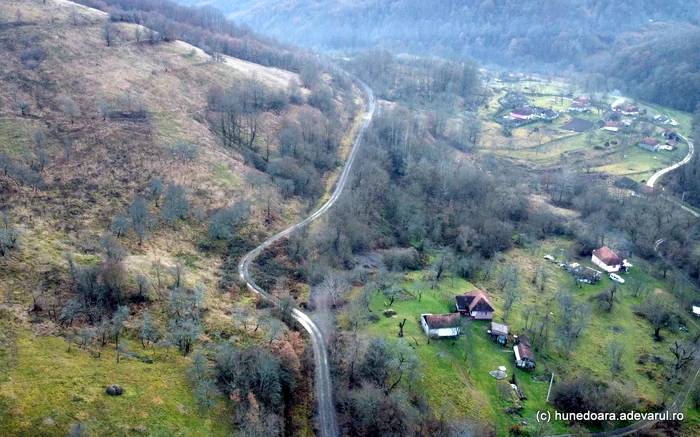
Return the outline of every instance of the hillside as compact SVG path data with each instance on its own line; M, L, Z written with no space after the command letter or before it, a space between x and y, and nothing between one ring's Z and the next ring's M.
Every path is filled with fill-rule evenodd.
M229 1L225 0L177 0L184 4L204 4L217 6L238 22L249 23L254 29L300 44L320 49L353 51L382 46L396 53L439 56L456 59L474 58L486 65L557 74L563 71L575 71L593 75L601 73L607 92L616 89L634 94L638 98L692 112L699 96L697 80L692 73L698 67L697 32L699 4L696 0L679 1L671 8L661 3L642 0L611 2L596 0L537 1L523 2L504 0L498 1L429 3L413 0L401 2L381 2L376 0L319 2L302 0ZM683 95L668 87L669 83L684 84L675 88L689 91Z
M346 82L338 89L338 78L307 61L304 78L289 69L269 67L217 53L214 58L200 49L139 24L109 19L106 13L63 0L27 1L0 0L0 212L4 223L0 232L0 435L66 435L72 426L84 427L90 435L122 435L133 431L158 435L228 435L235 426L264 426L244 420L251 407L270 426L302 436L312 428L310 396L306 392L310 378L298 364L305 347L299 336L270 317L271 312L238 287L233 271L238 255L301 216L324 194L348 144L360 104L359 92ZM203 355L213 363L220 354L244 354L248 363L263 359L275 369L276 389L266 388L266 397L253 390L234 403L222 385L222 365L201 366ZM124 385L125 396L110 399L103 390L112 383ZM253 41L269 53L291 52L261 40Z

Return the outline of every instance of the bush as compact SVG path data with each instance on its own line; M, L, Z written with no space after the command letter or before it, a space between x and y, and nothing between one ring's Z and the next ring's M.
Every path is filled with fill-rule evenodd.
M552 403L561 411L574 413L597 412L607 412L616 413L638 409L639 402L634 394L634 390L629 390L624 386L615 383L607 384L603 382L585 378L575 378L556 385L552 393Z
M212 217L208 226L209 237L213 239L227 239L233 236L236 227L240 222L249 218L250 214L250 206L249 202L238 202L229 208L217 211Z
M417 250L413 247L405 249L394 249L384 254L382 260L387 269L392 271L415 270L421 268L421 262Z

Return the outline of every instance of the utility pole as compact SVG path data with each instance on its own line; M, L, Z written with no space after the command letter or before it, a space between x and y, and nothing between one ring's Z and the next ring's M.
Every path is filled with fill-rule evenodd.
M549 387L547 396L546 401L548 404L549 400L551 391L553 382L554 374L555 373L552 373L550 381L550 385Z

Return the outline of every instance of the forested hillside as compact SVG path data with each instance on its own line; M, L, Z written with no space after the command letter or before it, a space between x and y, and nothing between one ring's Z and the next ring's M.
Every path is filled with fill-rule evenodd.
M241 253L300 217L324 195L328 181L341 162L362 101L348 79L326 70L312 57L226 21L221 14L178 6L171 2L124 2L80 1L105 11L62 0L0 1L0 355L0 436L109 435L230 435L236 428L249 435L307 435L313 431L310 367L302 364L306 348L303 338L273 315L289 320L241 288L234 269ZM105 388L119 384L121 397L110 397Z
M376 0L319 2L302 0L233 1L228 0L177 0L181 3L214 5L222 9L238 22L249 23L252 27L283 39L322 49L339 50L363 49L380 45L396 53L428 54L460 59L472 57L488 65L525 69L555 74L570 70L605 75L605 87L610 91L617 89L633 94L637 97L688 111L694 110L698 95L698 35L694 26L698 25L700 6L697 0L684 0L670 4L641 0L614 2L596 0L532 1L524 2L509 0L470 2L451 1L431 2L412 0L401 2L380 2ZM682 97L670 88L670 83L685 91Z

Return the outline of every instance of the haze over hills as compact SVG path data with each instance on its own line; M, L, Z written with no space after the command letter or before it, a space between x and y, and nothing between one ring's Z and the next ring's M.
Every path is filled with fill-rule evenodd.
M395 53L428 54L461 59L472 57L484 64L556 74L570 70L605 76L605 88L609 91L616 89L633 93L639 98L691 111L700 95L700 79L692 72L699 71L700 35L698 31L700 4L697 0L681 0L672 4L641 0L614 2L596 0L514 1L510 0L471 2L448 1L430 2L411 0L400 2L361 1L255 0L238 1L224 0L177 0L184 4L206 4L218 7L236 21L250 24L255 29L285 40L323 50L358 50L381 46ZM680 96L666 86L670 82L681 84L685 95Z
M700 115L671 108L694 109L700 95L700 30L696 0L665 6L648 2L497 0L480 2L260 1L166 0L0 0L0 436L114 436L135 435L309 437L369 436L472 437L604 435L700 435L700 319L693 316L700 301L700 160L692 142L700 136ZM542 414L586 412L685 413L685 420L594 419L541 421ZM235 8L232 22L216 5ZM319 55L285 40L320 48ZM247 24L278 33L267 37Z

